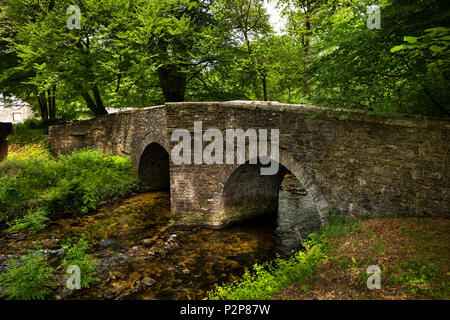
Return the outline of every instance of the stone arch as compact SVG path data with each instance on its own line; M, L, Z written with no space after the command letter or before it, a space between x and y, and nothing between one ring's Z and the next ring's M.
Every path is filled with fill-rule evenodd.
M327 225L327 216L332 206L325 197L320 187L316 182L313 173L303 167L301 163L293 158L290 154L280 151L280 162L296 177L305 188L307 192L311 197L315 205L321 221L322 225L325 226Z
M140 156L137 168L140 184L141 191L170 190L170 171L169 154L165 148L160 144L156 142L152 142L144 148Z
M308 173L298 161L296 161L288 154L281 152L280 154L279 169L278 174L271 176L261 176L259 172L261 165L250 165L248 159L243 165L234 165L226 178L221 191L220 211L224 220L232 222L241 220L265 213L276 212L278 205L278 191L286 173L292 173L304 187L306 191L314 203L322 225L327 225L327 215L331 206L317 185L312 175Z
M133 149L131 154L131 158L134 164L136 171L138 171L141 158L145 150L150 144L155 143L159 144L161 146L168 152L169 148L169 144L165 128L162 132L157 132L153 130L146 133L146 135L138 140L137 148Z

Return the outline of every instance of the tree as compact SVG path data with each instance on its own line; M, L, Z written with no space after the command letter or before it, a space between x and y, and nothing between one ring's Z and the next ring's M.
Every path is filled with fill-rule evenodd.
M139 8L134 17L138 23L136 29L129 29L126 34L138 51L137 56L151 64L155 70L166 101L184 101L187 82L195 75L199 73L218 58L217 52L223 44L224 34L223 25L216 19L212 10L212 1L151 0L151 1L139 1Z
M257 42L258 38L268 36L273 31L269 23L269 17L263 5L263 0L219 0L216 6L216 10L221 13L221 19L225 20L237 34L233 39L239 43L243 43L250 58L250 62L254 65L258 72L259 77L261 81L264 101L268 100L267 91L267 70L262 63L261 58L255 52L253 42Z
M12 39L18 36L18 26L25 23L29 20L36 20L36 13L24 6L19 2L14 2L8 3L2 0L0 3L1 12L0 17L0 68L1 72L0 79L0 85L4 93L17 96L26 100L37 100L40 113L44 122L54 121L56 112L55 91L55 86L49 91L43 90L29 81L36 75L35 70L27 68L21 68L19 56L14 47ZM16 10L12 10L12 6L15 6Z
M55 92L57 86L70 96L80 95L95 115L107 114L101 95L100 86L113 81L116 71L109 68L108 61L113 58L110 51L105 49L104 42L111 30L115 26L113 18L124 1L120 3L109 1L100 3L96 1L83 1L79 3L83 17L80 29L68 29L66 22L69 16L65 13L72 1L37 1L7 0L4 5L5 9L5 19L14 29L13 39L7 39L19 58L19 65L16 69L32 72L27 83L38 88L38 102L41 109L41 114L45 119L47 110L51 118L55 114Z
M332 18L330 24L315 43L315 55L308 71L314 76L314 101L319 104L372 110L377 112L396 111L417 114L423 114L440 116L445 115L448 104L449 87L448 82L449 69L448 62L448 50L434 53L429 50L403 50L391 53L392 48L403 43L404 36L423 36L427 29L438 27L448 27L449 13L444 3L437 0L411 3L405 0L378 1L381 8L382 25L380 30L371 30L367 28L367 3L363 1L354 1L351 6L339 8Z
M311 45L319 39L326 25L329 24L331 18L335 13L338 6L343 7L347 6L344 1L336 0L279 0L278 3L282 10L283 15L287 18L287 24L286 28L289 35L302 46L303 54L303 72L304 76L303 83L303 88L305 96L309 94L309 80L307 71L309 66Z
M70 110L71 105L82 102L96 115L106 114L106 106L115 107L127 106L142 107L169 101L199 100L274 99L284 102L313 103L326 106L364 109L378 112L393 111L444 116L449 113L448 10L442 1L434 0L413 2L401 0L277 0L287 21L284 35L273 34L262 0L80 0L76 1L28 0L0 0L0 86L2 91L36 103L44 120L54 121L57 104L59 110ZM367 5L379 5L381 9L381 30L369 30L367 26ZM81 8L81 29L69 29L65 23L68 18L67 7L74 4Z

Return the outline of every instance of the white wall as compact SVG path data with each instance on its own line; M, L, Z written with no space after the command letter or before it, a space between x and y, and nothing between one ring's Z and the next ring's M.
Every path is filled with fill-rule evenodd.
M0 92L0 122L23 123L27 119L35 117L34 113L26 102L23 101L14 97L6 97Z

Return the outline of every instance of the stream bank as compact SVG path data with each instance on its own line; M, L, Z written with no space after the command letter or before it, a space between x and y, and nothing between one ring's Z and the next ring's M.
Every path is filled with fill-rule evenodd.
M288 183L280 192L280 214L251 220L238 225L219 230L200 228L184 228L172 225L170 218L170 196L168 192L153 192L138 194L99 209L96 213L89 215L63 218L49 222L46 228L37 234L27 234L20 232L8 233L0 238L0 268L5 269L7 259L20 257L24 248L32 248L36 241L49 258L49 262L56 267L62 252L61 248L68 238L77 238L84 233L91 246L89 253L94 257L97 264L96 274L99 280L86 289L70 291L64 287L66 276L62 270L58 280L59 284L50 299L201 299L217 284L228 282L242 275L246 268L250 268L256 263L272 260L278 254L285 255L301 246L301 238L298 232L308 233L308 229L300 226L306 222L291 212L302 202L297 198L305 196L301 191L293 189L292 180L287 179ZM309 227L317 227L313 222Z

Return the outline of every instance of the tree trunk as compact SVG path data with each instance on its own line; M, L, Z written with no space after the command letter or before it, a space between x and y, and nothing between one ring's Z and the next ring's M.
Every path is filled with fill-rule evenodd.
M307 73L308 63L309 63L308 59L309 53L309 43L304 49L304 88L304 92L306 96L309 94L309 81ZM308 40L307 42L309 42Z
M186 73L180 71L179 67L174 65L169 66L165 66L158 68L157 72L166 102L180 102L184 101L186 86Z
M94 114L96 116L108 114L108 113L103 105L104 104L101 104L101 108L98 107L88 92L83 92L85 93L81 93L81 94L85 101L87 106ZM101 97L100 96L97 88L97 93L99 97ZM101 103L101 98L100 101Z
M47 123L48 121L48 114L47 103L45 95L45 93L40 93L38 97L38 103L40 111L41 117L44 123Z
M309 16L310 9L308 8L307 7L306 15L305 19L306 19L305 25L307 32L306 30L306 35L303 35L302 39L302 43L304 48L304 61L303 59L304 65L304 92L306 96L309 94L309 80L307 74L307 70L309 62L309 52L310 40L311 24ZM309 5L309 3L306 4Z
M94 97L96 103L96 107L97 113L94 115L101 115L108 114L107 110L106 109L103 104L100 93L97 86L93 86L95 87L92 89Z
M262 79L263 91L264 101L265 101L269 100L267 98L267 91L266 76L264 75L262 75Z
M263 88L263 97L264 101L268 101L267 94L267 83L266 79L267 75L263 68L257 60L253 55L253 51L251 46L250 41L246 32L244 32L245 43L246 43L248 54L249 52L250 57L252 57L261 78L261 80Z
M55 86L51 89L47 90L47 96L48 104L47 102L48 107L49 123L54 123L56 118L56 114L55 97Z
M95 103L88 92L84 92L86 93L82 93L82 95L85 101L87 106L93 113L96 117L98 115L97 112L97 107Z
M438 101L437 101L426 87L422 86L426 95L428 96L438 110L439 109L444 115L449 116L450 116L450 112L447 109L440 105Z
M56 85L54 85L52 91L53 89L52 94L52 113L51 117L54 119L56 119Z

